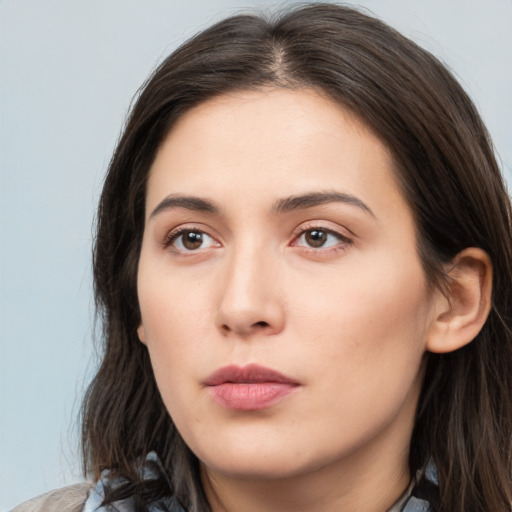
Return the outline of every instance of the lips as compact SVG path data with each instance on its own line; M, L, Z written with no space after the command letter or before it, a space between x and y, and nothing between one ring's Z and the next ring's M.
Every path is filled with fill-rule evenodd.
M203 383L216 403L224 407L236 410L257 410L270 407L296 391L301 384L297 381L272 369L252 364L243 367L232 365L221 368L208 377Z

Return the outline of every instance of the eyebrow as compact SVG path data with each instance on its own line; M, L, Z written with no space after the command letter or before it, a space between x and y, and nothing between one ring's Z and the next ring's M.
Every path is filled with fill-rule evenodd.
M368 205L358 198L350 194L333 191L316 192L279 199L272 208L275 213L286 213L291 211L305 209L330 203L342 203L357 207L374 217L375 215Z
M276 201L272 207L272 211L277 214L287 213L292 211L306 209L330 203L342 203L354 206L375 217L371 209L360 199L350 194L332 191L326 192L315 192L283 198ZM194 196L186 196L178 194L173 194L164 198L155 208L150 215L150 219L163 211L172 209L181 208L193 211L211 213L216 215L220 214L220 209L218 205L210 200Z
M198 197L173 194L166 197L159 203L151 213L150 218L151 218L163 211L177 208L181 208L193 211L219 214L220 209L215 203L209 200Z

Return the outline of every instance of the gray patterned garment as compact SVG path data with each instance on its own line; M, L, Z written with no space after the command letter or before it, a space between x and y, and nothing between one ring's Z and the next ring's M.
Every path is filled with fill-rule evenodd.
M427 467L425 471L419 471L409 487L396 503L386 512L434 512L429 503L436 501L437 487L437 474L434 464L431 462ZM84 508L82 512L109 512L110 508L101 506L104 496L104 487L107 482L111 484L108 472L104 472L101 478L95 486L90 492ZM133 509L130 498L115 503L116 509L120 512L131 512ZM183 508L174 500L171 499L166 502L167 512L184 512ZM144 479L154 479L156 476L155 470L145 466L143 470ZM155 453L153 452L148 455L147 460L161 465ZM164 512L165 509L157 505L150 507L150 512Z
M386 512L433 512L432 505L438 503L438 478L436 468L432 460L427 466L425 470L418 471L415 477L412 481L409 487L395 505Z

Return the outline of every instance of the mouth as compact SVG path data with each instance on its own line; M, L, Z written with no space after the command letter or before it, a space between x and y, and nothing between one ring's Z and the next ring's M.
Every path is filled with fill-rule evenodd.
M299 388L300 382L272 369L252 364L243 367L232 365L220 368L208 377L203 383L216 403L229 409L248 411L264 409L276 404Z

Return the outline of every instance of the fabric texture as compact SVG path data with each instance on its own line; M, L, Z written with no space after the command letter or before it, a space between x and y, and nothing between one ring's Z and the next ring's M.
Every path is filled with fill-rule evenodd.
M417 472L411 484L404 494L388 512L434 512L431 505L438 502L438 477L436 468L434 462L430 461L426 468Z
M115 512L133 512L132 498L129 498L115 502L115 508L101 505L105 495L105 486L108 485L115 488L123 483L123 479L111 479L109 470L105 470L102 474L100 479L90 492L87 500L83 508L83 512L111 512L115 509ZM145 464L141 465L140 472L143 479L147 480L155 479L159 476L155 466L162 468L161 464L155 452L148 453ZM162 508L159 504L154 504L149 507L149 512L185 512L175 499L170 498L165 501L166 509Z
M15 508L12 512L133 512L133 506L131 498L118 501L109 506L102 506L106 484L114 487L123 483L121 479L113 480L108 470L102 473L101 477L96 484L88 483L78 484L54 491L29 501ZM437 472L434 464L430 462L426 469L418 472L408 488L395 504L386 512L434 512L430 504L437 500L437 489L438 481ZM153 468L160 465L157 455L153 452L148 455L146 460L154 463L149 466L145 464L141 466L141 473L144 479L148 480L157 478L157 471ZM169 498L164 502L169 512L185 512L176 500ZM164 512L164 508L159 504L150 505L149 512Z
M81 512L91 490L93 486L93 482L84 482L55 490L30 500L14 508L11 512Z

